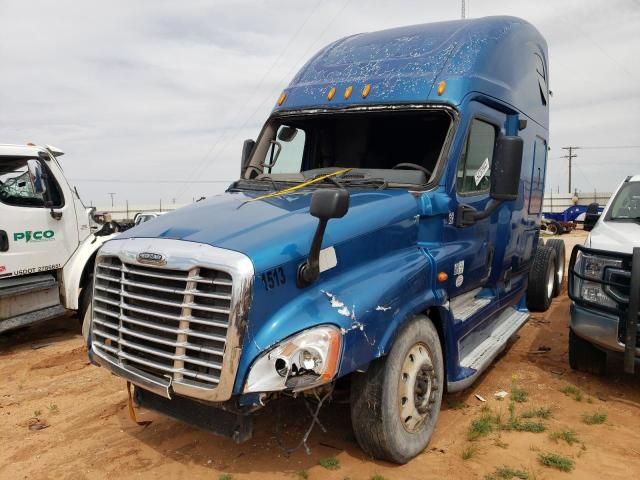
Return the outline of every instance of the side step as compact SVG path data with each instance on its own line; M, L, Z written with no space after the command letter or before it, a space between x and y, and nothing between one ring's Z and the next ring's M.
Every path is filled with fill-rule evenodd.
M27 313L3 320L0 320L0 334L6 331L30 325L57 317L65 314L67 310L60 304L53 306Z
M453 298L450 301L450 311L452 312L453 316L456 321L464 321L493 301L488 297L476 297L482 291L482 287L476 289Z
M11 277L0 281L0 333L56 317L67 311L60 303L60 295L58 283L55 277L49 274L21 277Z
M493 361L505 347L509 339L522 327L529 317L529 312L518 311L512 307L508 307L495 320L495 327L487 338L479 344L470 352L460 359L460 367L476 370L471 375L461 380L453 382L448 382L448 391L453 392L463 390L472 384L475 380Z

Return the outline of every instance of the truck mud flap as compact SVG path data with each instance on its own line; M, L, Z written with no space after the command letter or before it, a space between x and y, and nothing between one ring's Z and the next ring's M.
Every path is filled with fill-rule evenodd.
M243 415L226 411L183 397L176 396L172 399L168 399L135 386L134 393L135 401L142 407L157 411L180 421L216 434L233 439L237 443L242 443L252 438L253 428L253 417L249 415Z

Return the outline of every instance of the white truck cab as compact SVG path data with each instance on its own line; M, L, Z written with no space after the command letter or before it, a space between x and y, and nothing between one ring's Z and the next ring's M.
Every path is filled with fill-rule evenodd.
M617 352L625 354L625 371L633 374L636 358L640 358L640 330L638 326L640 318L640 175L626 177L611 198L583 246L574 247L570 264L569 295L573 302L571 308L571 325L569 347L569 358L572 368L597 373L604 373L607 352Z
M0 145L0 333L61 315L67 311L86 308L81 299L81 292L91 279L95 254L99 247L118 230L115 224L97 225L92 218L92 209L85 207L77 193L68 183L58 159L64 152L52 146L22 145Z

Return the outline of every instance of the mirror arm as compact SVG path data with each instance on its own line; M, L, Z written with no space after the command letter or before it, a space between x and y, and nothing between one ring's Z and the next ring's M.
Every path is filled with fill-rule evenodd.
M321 246L328 220L325 218L320 218L313 239L309 255L306 261L299 265L297 276L297 287L302 288L307 287L318 279L320 274L319 261Z
M475 208L463 204L459 204L456 216L456 226L460 227L464 227L472 225L479 221L489 217L504 203L504 200L498 200L492 199L483 211L478 212Z

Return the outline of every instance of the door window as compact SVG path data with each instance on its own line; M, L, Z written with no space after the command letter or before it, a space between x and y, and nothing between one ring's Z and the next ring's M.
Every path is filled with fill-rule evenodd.
M458 193L474 193L488 191L490 186L490 181L491 165L496 137L496 129L492 124L473 118L466 146L458 165L456 184Z
M59 188L53 179L46 165L40 162L44 173L46 174L46 194L36 193L30 179L27 162L30 158L22 157L4 158L0 159L0 202L13 206L26 207L44 207L47 199L51 201L54 208L58 208L63 205L62 196Z
M292 127L285 125L281 125L278 130L275 141L271 143L264 162L266 167L266 171L270 173L297 173L301 171L306 139L305 131L299 128ZM270 164L272 167L268 168Z

